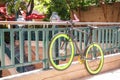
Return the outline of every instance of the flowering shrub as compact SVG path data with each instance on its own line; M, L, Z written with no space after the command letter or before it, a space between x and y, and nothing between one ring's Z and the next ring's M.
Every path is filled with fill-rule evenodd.
M39 19L44 19L45 17L45 15L43 15L32 13L32 14L26 17L26 20Z

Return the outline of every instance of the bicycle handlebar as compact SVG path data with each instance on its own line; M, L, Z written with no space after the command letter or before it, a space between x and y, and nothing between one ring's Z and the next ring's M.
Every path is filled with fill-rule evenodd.
M67 21L68 25L69 23L73 26L70 27L74 27L75 25L73 20L71 20ZM97 26L87 25L89 28L93 29L97 29L98 27Z

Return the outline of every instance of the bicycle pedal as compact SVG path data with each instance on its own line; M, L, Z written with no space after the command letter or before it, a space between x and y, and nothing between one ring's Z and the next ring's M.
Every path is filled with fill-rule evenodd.
M84 63L84 60L79 60L79 63L82 64Z
M78 58L79 63L82 64L84 63L84 60L80 58L82 57L80 55Z

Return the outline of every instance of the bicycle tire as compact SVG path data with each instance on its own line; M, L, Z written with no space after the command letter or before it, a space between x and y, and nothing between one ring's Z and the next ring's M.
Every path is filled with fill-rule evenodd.
M49 46L48 55L49 60L52 66L57 70L64 70L68 68L71 64L73 60L74 56L74 45L72 40L67 34L63 33L59 33L55 35L50 42ZM57 52L56 51L54 51L54 46L56 49L55 44L55 43L59 38L59 43L58 41L59 45L63 45L61 44L65 42L64 40L67 40L66 43L68 42L70 44L70 48L72 48L68 50L71 50L71 54L69 58L70 58L67 63L62 65L62 63L58 65L58 64L55 63L55 59L53 57L54 52ZM60 51L59 52L60 49L57 50L59 51L57 51L59 54L59 55L56 59L60 57ZM60 46L58 47L60 48ZM61 41L61 42L60 43L60 41ZM66 50L66 52L67 52L67 51ZM67 57L66 56L66 58L67 58ZM59 61L60 61L60 60L59 59Z
M87 70L90 74L96 74L100 72L103 66L104 62L104 56L102 48L96 43L92 43L94 44L90 44L87 48L85 52L85 58L86 56L85 62L85 66ZM92 60L93 57L93 55L95 60ZM94 53L92 52L96 52L97 53ZM100 59L99 61L97 60ZM94 69L91 68L96 68ZM89 60L90 58L91 60ZM96 49L97 50L95 50L95 49ZM92 54L91 55L91 53L92 53ZM91 63L91 61L92 61L92 62ZM99 62L99 63L98 64L98 62ZM93 50L94 50L94 51L93 51Z

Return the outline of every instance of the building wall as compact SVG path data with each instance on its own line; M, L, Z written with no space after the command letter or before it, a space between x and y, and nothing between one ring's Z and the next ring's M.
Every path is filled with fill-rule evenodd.
M91 6L86 9L88 10L84 10L78 9L77 11L73 11L73 13L71 10L71 16L73 19L73 14L77 14L77 15L81 22L119 22L120 20L120 3L112 3L110 4L102 4L99 6Z

